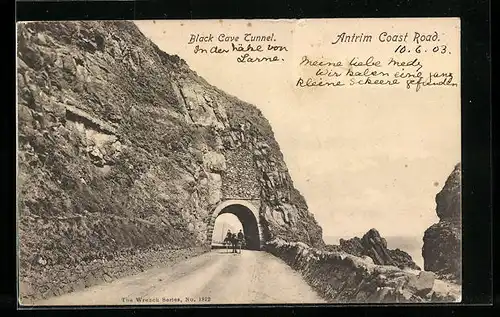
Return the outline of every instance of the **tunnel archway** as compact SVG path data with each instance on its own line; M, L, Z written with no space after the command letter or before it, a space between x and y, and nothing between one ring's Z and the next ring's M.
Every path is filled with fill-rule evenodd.
M246 248L252 250L261 250L261 237L258 213L258 209L249 202L241 200L229 200L220 204L214 211L210 220L207 241L211 243L213 236L213 231L217 217L223 214L231 213L236 216L241 223L243 228L243 232L245 236L246 244Z

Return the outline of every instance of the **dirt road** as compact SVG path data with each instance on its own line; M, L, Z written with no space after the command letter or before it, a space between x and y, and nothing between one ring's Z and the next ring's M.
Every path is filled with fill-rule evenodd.
M242 254L238 255L228 253L224 250L213 250L213 251L184 261L169 267L152 269L139 274L89 288L82 291L68 294L35 303L35 305L121 305L158 304L162 305L181 304L234 304L321 303L325 303L297 273L279 259L265 252L243 250Z

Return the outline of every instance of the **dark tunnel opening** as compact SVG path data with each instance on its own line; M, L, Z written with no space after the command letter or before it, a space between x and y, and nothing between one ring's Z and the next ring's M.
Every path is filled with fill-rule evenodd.
M250 250L260 250L260 245L261 243L259 233L257 220L251 210L245 206L234 204L235 205L230 205L222 209L214 220L215 222L218 217L224 214L232 214L238 218L241 223L243 232L245 237L245 244L243 248Z

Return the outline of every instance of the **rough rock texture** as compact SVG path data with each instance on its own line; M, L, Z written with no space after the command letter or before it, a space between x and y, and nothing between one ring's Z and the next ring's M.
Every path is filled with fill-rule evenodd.
M444 187L436 196L436 212L440 220L425 231L423 239L424 242L422 250L422 254L424 259L424 266L425 270L433 271L444 277L460 282L461 280L461 178L461 167L459 162L446 181Z
M291 241L301 241L313 246L323 246L321 229L308 209L304 199L294 187L269 124L257 108L224 93L210 85L190 69L182 59L165 53L145 37L133 23L125 21L31 22L18 24L18 119L19 126L18 221L20 258L20 276L28 278L22 286L28 289L35 280L45 281L43 289L61 289L48 273L58 265L70 271L79 265L83 270L94 261L103 261L131 248L143 252L158 245L166 249L189 248L207 243L207 226L212 212L222 200L237 197L243 199L259 198L261 222L266 238L281 237Z
M371 258L375 264L382 265L392 265L401 268L408 268L417 270L421 270L413 261L409 254L399 249L392 250L388 249L386 240L382 237L376 229L370 229L362 238L356 237L346 240L340 238L340 245L329 245L325 246L325 250L330 251L341 251L360 257L367 256Z
M207 251L205 247L198 247L183 249L177 249L165 248L159 245L140 250L130 248L107 254L105 258L88 262L83 261L75 265L64 263L49 266L49 259L39 254L35 255L30 259L33 265L40 265L47 269L41 271L37 270L31 271L29 276L23 276L19 282L21 296L20 300L23 305L32 304L34 300L56 296L75 291L103 283L110 282L116 279L141 272L153 268L160 267L201 254Z
M399 303L422 302L457 302L461 300L461 290L459 285L448 282L437 280L433 272L407 270L403 270L393 266L376 265L369 257L361 258L342 252L328 252L312 248L302 243L288 243L278 238L266 244L266 250L283 260L294 269L301 273L309 284L314 288L328 301L334 303Z

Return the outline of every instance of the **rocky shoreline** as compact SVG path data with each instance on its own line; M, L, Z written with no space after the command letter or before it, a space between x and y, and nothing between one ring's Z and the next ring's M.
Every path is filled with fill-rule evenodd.
M344 252L329 252L312 248L303 243L290 243L280 239L276 239L266 244L265 250L280 258L294 269L302 274L305 280L323 297L330 303L414 303L437 302L459 302L461 298L460 285L436 279L436 274L427 271L403 270L394 266L384 265L377 265L368 257L360 258Z
M446 181L444 187L436 196L436 213L441 220L427 229L424 234L422 253L424 260L424 271L416 265L409 254L399 249L392 250L388 249L386 240L382 238L376 229L371 229L361 238L356 237L346 240L340 239L340 245L327 245L321 249L313 248L302 242L295 243L277 239L268 242L265 247L267 251L280 258L303 275L307 282L327 300L334 303L345 302L383 303L388 302L404 303L411 302L461 302L461 234L460 181L461 173L459 162Z
M362 238L356 237L346 240L340 239L340 245L328 245L323 248L327 251L341 251L360 257L369 257L378 265L392 265L401 268L401 269L408 268L416 270L420 270L420 267L415 263L410 255L403 250L397 249L392 250L387 248L387 241L382 237L376 229L370 229Z
M442 189L436 196L436 213L439 218L439 222L429 227L424 233L422 254L424 258L424 269L435 272L440 276L461 284L461 265L462 261L461 248L461 238L462 234L461 221L461 164L457 163Z

